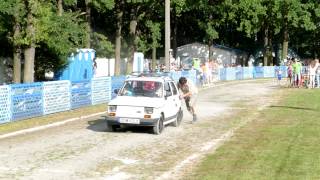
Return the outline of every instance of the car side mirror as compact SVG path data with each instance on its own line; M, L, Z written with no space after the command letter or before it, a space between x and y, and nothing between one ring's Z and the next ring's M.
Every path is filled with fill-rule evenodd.
M116 94L118 94L119 90L120 89L115 89L114 92Z

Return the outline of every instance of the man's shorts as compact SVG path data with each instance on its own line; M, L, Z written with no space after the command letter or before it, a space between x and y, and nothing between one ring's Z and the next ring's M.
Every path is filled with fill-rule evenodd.
M186 105L189 111L190 107L191 107L195 106L196 100L197 102L198 95L193 95L190 97L186 97L185 100Z

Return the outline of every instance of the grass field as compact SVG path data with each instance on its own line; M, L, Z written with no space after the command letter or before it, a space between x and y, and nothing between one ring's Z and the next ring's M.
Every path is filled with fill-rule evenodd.
M269 179L320 179L320 90L298 89L289 89L285 91L285 97L279 102L262 111L257 118L235 132L234 136L214 153L208 156L204 160L191 176L185 179Z

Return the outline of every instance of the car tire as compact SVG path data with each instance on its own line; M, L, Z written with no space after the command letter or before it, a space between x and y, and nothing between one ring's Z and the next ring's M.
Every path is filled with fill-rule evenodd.
M172 126L176 127L180 126L183 116L183 112L180 108L177 114L177 116L175 120L172 124Z
M161 134L164 128L163 119L164 119L162 115L158 121L157 121L155 126L153 128L153 133L157 135Z
M116 126L112 125L111 126L108 122L107 124L107 132L115 132L117 130Z

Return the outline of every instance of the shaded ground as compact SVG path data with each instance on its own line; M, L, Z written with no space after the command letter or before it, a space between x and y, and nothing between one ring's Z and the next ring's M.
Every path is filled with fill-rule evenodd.
M33 179L65 179L153 179L157 178L174 179L184 176L184 171L192 169L193 162L197 162L200 158L216 146L215 140L220 139L231 130L246 122L246 119L236 118L243 113L253 113L264 108L272 102L272 95L278 90L271 81L253 81L249 82L237 82L201 91L198 102L199 120L196 124L191 124L191 117L186 111L181 127L167 127L161 135L154 135L150 133L150 129L140 128L123 129L115 133L109 133L105 132L106 127L103 116L70 123L66 125L29 134L0 140L0 179L24 178ZM180 163L189 158L190 162ZM195 153L199 155L193 157Z

